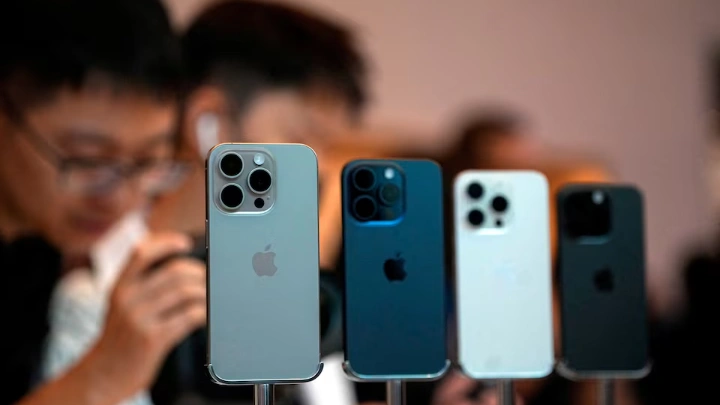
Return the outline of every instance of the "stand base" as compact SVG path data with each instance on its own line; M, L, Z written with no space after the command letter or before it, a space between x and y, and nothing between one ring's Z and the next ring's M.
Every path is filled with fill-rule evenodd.
M388 405L405 405L405 385L404 381L398 380L390 380L386 382L386 396Z
M614 405L614 381L607 379L597 380L597 405Z
M512 380L500 380L497 385L498 405L515 405L515 398L514 385Z
M254 387L254 405L274 405L274 386L270 384L255 384Z

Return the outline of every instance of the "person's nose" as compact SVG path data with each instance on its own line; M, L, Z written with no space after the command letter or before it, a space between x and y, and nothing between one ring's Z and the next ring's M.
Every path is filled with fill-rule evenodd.
M142 190L139 184L139 180L136 176L132 178L126 178L119 182L110 189L103 193L92 196L89 200L90 204L95 208L103 211L108 215L119 215L137 208L150 201L150 195Z

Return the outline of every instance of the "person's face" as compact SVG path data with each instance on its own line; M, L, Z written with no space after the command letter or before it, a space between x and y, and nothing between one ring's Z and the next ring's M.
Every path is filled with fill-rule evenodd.
M242 137L249 142L277 142L304 143L314 148L320 157L323 153L324 147L330 138L336 138L348 134L352 125L349 109L340 97L320 97L315 94L302 93L290 90L281 90L265 92L257 98L240 120Z
M13 118L6 112L0 111L0 188L6 201L0 204L4 216L13 218L23 229L40 234L65 252L84 253L117 221L126 214L148 202L150 189L145 186L166 172L157 168L170 163L173 151L173 132L177 109L175 101L163 102L141 92L119 91L108 86L87 86L80 90L61 89L49 100L23 108L14 109L22 119Z

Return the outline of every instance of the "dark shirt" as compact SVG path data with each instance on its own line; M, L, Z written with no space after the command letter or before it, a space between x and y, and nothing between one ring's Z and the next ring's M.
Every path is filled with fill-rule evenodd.
M61 262L59 253L41 239L28 237L9 243L0 240L0 310L2 326L0 334L0 346L3 350L0 366L0 405L11 404L25 396L40 380L40 372L45 340L49 331L48 310L51 295L60 276Z
M643 405L717 403L719 395L717 389L717 366L720 362L720 329L717 324L720 307L720 296L717 291L720 285L720 258L713 254L699 254L690 259L685 268L685 285L688 304L685 311L678 319L664 322L656 322L651 329L651 356L653 360L651 372L647 377L637 383L637 390Z
M0 314L2 318L2 326L0 334L0 346L3 350L0 366L0 405L13 404L25 396L42 381L41 373L44 350L50 327L48 317L51 296L60 278L62 261L58 251L40 238L28 237L10 243L0 240ZM169 357L152 390L156 405L170 404L186 389L208 393L216 397L224 396L252 398L252 388L229 391L215 389L203 375L205 342L203 331L199 331L174 351Z

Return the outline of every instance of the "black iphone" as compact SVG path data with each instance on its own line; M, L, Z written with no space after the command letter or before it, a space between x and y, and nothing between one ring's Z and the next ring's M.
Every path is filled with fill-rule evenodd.
M564 187L558 194L558 226L559 232L558 255L559 287L561 306L562 352L559 367L561 374L573 378L597 378L612 377L639 378L649 372L647 310L645 279L644 215L642 194L634 186L603 184L578 184Z

